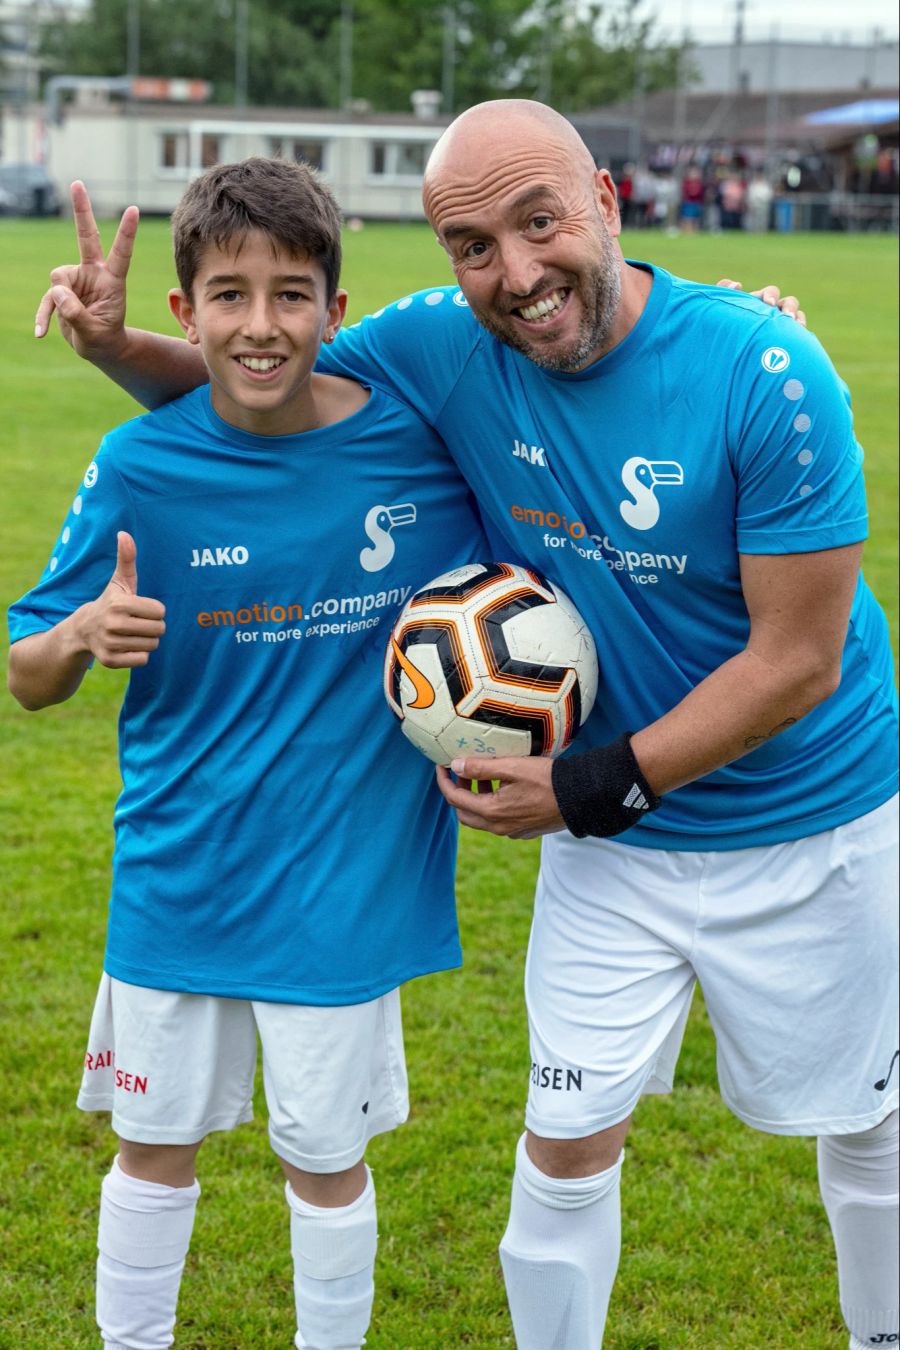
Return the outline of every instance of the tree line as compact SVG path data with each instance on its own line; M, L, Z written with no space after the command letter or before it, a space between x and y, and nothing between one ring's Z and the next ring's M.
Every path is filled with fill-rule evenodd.
M206 79L212 83L215 103L335 109L360 99L378 111L409 111L412 90L433 88L442 94L442 110L450 113L485 99L507 96L541 98L570 113L676 84L679 52L656 38L654 16L641 13L643 0L626 0L615 7L573 0L333 0L91 0L83 18L55 18L42 29L40 55L44 75L142 75Z

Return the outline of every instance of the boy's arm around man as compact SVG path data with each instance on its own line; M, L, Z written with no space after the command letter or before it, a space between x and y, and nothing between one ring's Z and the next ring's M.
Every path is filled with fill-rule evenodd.
M80 357L88 359L144 407L154 409L208 382L208 372L199 349L179 337L125 327L126 281L139 222L138 207L126 207L109 253L105 256L86 187L78 180L70 188L80 263L55 267L50 273L51 285L41 298L35 317L34 336L41 339L48 334L54 313L62 335ZM805 326L806 316L795 296L781 296L778 286L768 285L753 293ZM717 283L725 288L741 290L741 283L727 278Z

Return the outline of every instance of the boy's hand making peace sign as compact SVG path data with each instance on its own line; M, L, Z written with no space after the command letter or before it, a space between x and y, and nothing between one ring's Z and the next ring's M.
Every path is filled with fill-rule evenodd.
M42 298L35 317L35 337L42 338L48 332L52 313L56 313L61 333L79 355L92 360L115 358L125 345L125 322L126 280L139 221L138 207L130 206L124 211L112 246L105 256L87 190L82 182L76 180L70 189L79 255L79 264L56 267L51 273L51 285Z

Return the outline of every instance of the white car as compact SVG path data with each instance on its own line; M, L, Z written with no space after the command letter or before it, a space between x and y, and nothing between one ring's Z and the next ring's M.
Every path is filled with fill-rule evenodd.
M46 169L42 165L26 163L2 163L0 167L0 213L7 215L36 216L59 215L60 203L56 188Z

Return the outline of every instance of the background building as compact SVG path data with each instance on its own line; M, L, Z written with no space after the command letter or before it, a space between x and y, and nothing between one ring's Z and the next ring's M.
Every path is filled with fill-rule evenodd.
M876 29L867 41L805 40L785 39L774 33L768 39L692 45L688 54L693 76L691 87L698 92L767 92L772 89L782 93L800 94L825 90L854 92L898 87L898 43L896 38L885 38Z
M302 159L321 170L347 215L388 220L422 219L421 182L428 155L448 120L433 115L344 113L335 111L262 108L240 110L178 100L179 82L162 82L158 102L123 97L120 90L107 91L86 80L77 90L73 103L8 105L4 109L4 147L15 152L23 146L44 163L63 200L70 180L83 179L99 215L115 216L127 205L135 202L145 214L170 214L190 180L209 166L257 154Z
M169 214L190 179L212 163L258 153L304 158L321 170L349 215L388 220L421 219L420 188L425 162L453 107L454 48L449 27L443 32L444 88L412 91L410 112L375 112L352 96L352 23L343 25L335 73L341 109L246 106L246 17L249 0L234 0L234 107L210 104L211 84L190 78L161 80L112 72L107 76L67 76L63 71L40 81L39 42L42 23L63 14L86 20L85 0L0 0L3 65L0 77L0 175L18 165L41 166L50 178L44 200L65 199L68 182L83 177L99 212L112 216L134 201L148 214ZM735 0L732 41L695 43L686 35L671 87L650 93L646 64L653 53L631 52L635 74L618 87L631 93L624 101L571 115L599 164L608 165L621 180L632 165L667 210L640 216L650 223L674 223L672 209L687 165L700 164L712 183L731 172L765 175L775 195L790 195L798 210L777 217L803 228L897 228L898 42L873 28L866 37L808 40L744 35L745 0ZM122 38L122 69L139 70L139 0L126 0L130 27ZM591 62L609 54L595 44ZM591 87L589 70L579 88Z

